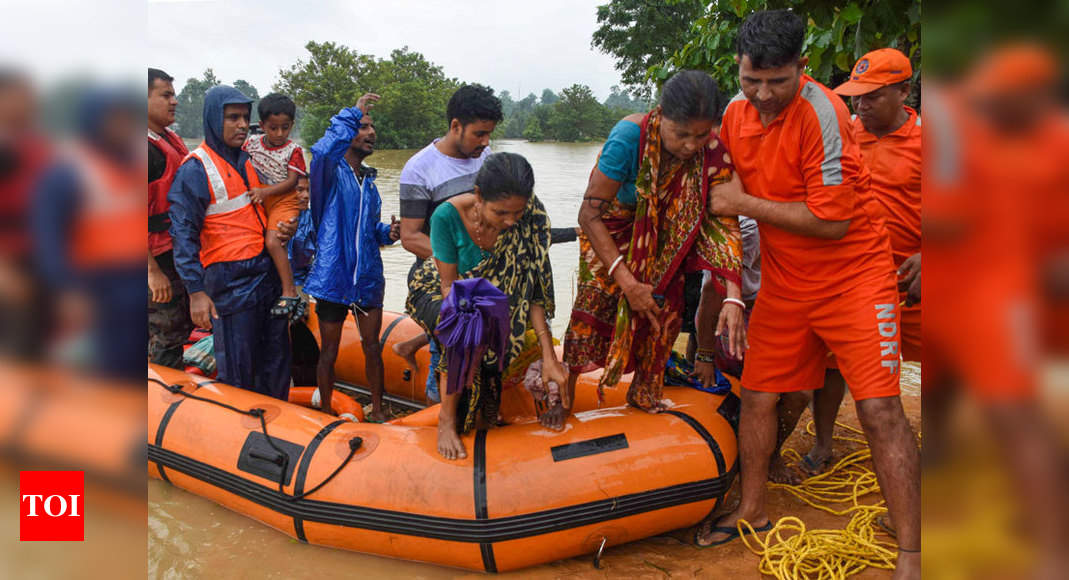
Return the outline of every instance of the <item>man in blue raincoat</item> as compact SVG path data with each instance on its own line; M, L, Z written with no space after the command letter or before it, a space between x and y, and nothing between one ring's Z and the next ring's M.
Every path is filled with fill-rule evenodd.
M175 264L190 297L191 318L197 326L213 330L219 381L287 400L290 381L290 350L287 319L271 317L270 309L282 292L280 280L264 245L265 215L262 207L252 202L248 192L260 184L247 154L241 148L248 134L252 100L233 87L217 86L206 92L203 118L205 139L180 166L168 195ZM292 235L295 224L279 224L281 234Z
M320 356L317 368L317 381L323 411L334 414L330 404L335 376L334 371L343 324L348 310L352 309L358 325L364 353L366 380L372 392L372 410L367 419L383 422L382 398L384 375L379 335L381 327L385 280L379 246L390 245L400 238L399 223L393 217L390 224L381 223L381 198L374 182L376 171L362 162L373 153L376 136L373 121L367 113L379 98L377 94L369 93L360 97L354 107L343 109L333 117L326 133L312 148L313 158L310 169L312 218L317 235L316 256L304 287L305 292L315 298L320 334Z

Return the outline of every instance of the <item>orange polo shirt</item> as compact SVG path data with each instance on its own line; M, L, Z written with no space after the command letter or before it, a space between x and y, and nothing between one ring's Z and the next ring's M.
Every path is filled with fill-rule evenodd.
M762 125L758 112L740 93L726 108L720 135L727 146L747 193L754 196L778 202L804 202L817 218L835 221L850 219L849 230L841 240L831 240L795 234L760 221L762 264L762 295L797 300L812 300L829 298L866 283L883 284L888 274L894 270L889 241L880 207L871 192L869 171L864 167L846 106L840 97L807 75L803 74L798 91L791 103L766 127Z
M901 265L908 257L921 251L921 236L920 231L921 209L922 128L920 116L911 107L905 107L909 115L908 120L897 130L880 138L867 131L858 117L853 120L854 135L860 147L864 162L871 175L871 190L876 200L883 207L885 224L889 234L896 267Z

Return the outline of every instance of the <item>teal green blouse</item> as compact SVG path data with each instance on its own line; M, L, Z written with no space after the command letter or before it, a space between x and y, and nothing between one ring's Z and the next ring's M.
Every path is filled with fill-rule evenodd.
M481 262L484 256L490 253L482 250L471 238L455 206L447 201L439 205L431 216L430 223L430 236L433 256L442 263L457 264L458 274L464 274L472 269Z

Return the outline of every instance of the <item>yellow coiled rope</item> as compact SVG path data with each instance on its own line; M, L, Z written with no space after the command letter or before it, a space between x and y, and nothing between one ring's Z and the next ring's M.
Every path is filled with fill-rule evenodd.
M770 484L772 488L782 489L813 507L835 515L853 514L849 523L841 530L821 529L807 530L805 524L797 517L789 516L779 519L763 539L757 536L751 524L743 520L738 521L738 529L747 548L760 557L759 571L781 580L803 578L822 580L840 580L870 567L894 570L898 547L888 535L878 535L876 520L887 512L882 499L872 504L861 503L860 499L880 489L874 472L863 464L871 459L871 452L861 430L836 422L840 428L854 433L859 436L835 436L837 440L850 441L862 444L863 448L848 455L825 472L806 479L798 485ZM802 459L794 449L786 449L783 454L788 461L798 462ZM811 421L807 426L807 433L815 434Z

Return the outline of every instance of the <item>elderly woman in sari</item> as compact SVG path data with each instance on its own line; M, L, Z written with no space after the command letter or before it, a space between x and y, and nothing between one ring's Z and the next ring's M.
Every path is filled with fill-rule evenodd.
M433 336L440 319L445 324L443 303L459 279L483 278L508 298L507 321L502 321L506 336L499 347L492 344L469 374L449 365L458 358L447 352L439 369L453 374L443 395L439 418L438 452L448 459L465 458L466 451L458 433L466 432L477 425L487 427L497 423L502 379L501 369L529 358L527 351L538 348L542 354L542 380L565 384L566 373L555 352L547 320L554 312L553 278L549 260L550 226L543 204L533 194L534 180L532 167L522 156L508 152L489 155L477 176L473 193L458 195L441 204L431 216L431 243L433 260L427 260L410 281L407 312ZM526 333L533 328L535 338L531 341ZM513 371L522 375L527 365ZM477 287L465 285L465 291Z
M740 285L741 243L737 216L715 216L708 211L708 193L712 186L731 180L731 159L714 132L724 104L715 81L700 71L681 71L663 85L661 104L646 114L634 114L618 122L610 134L589 179L578 219L581 226L579 284L564 344L564 362L570 372L561 402L539 418L544 426L559 430L570 412L577 377L581 373L605 367L598 391L615 385L623 373L635 371L626 401L652 414L665 409L662 393L664 367L682 325L684 273L706 270L712 273L703 287L697 326L699 347L694 373L704 384L715 384L715 343L719 334L728 333L731 355L740 357L745 343Z

